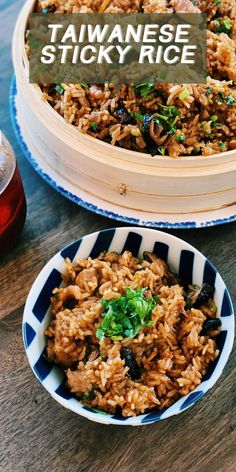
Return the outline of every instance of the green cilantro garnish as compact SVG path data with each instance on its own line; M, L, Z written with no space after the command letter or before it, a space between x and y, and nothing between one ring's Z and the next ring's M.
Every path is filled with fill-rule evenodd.
M143 118L142 132L145 137L149 137L150 127L151 122L153 122L155 126L161 126L165 132L170 136L174 134L177 130L176 123L179 118L179 110L174 106L163 105L159 103L158 106L159 108L158 113L154 113L152 116L148 115L144 115ZM164 156L166 152L166 147L161 145L158 149L159 153ZM156 148L155 151L156 154Z
M221 19L223 18L219 18L214 20L215 22L215 32L218 33L224 33L229 34L231 31L232 26L231 21L227 18Z
M81 87L85 88L83 89L88 89L89 87L87 83L83 82L81 84L80 82Z
M162 108L162 114L154 114L170 122L171 119L172 123L176 123L177 119L178 121L179 111L175 106L171 105L166 105L158 104L158 106Z
M172 126L168 133L171 137L176 131L178 129L174 126Z
M171 117L177 117L179 115L179 111L178 110L175 106L171 105L163 105L159 103L158 106L162 108L164 116L165 115Z
M65 89L60 85L62 84L57 84L55 88L55 89L59 94L63 95L65 91Z
M96 131L94 132L98 131L98 123L94 121L93 121L91 122L90 123L90 127L94 130L92 131Z
M158 150L162 156L165 156L166 149L165 146L160 146L159 148L158 146Z
M186 138L184 134L179 134L175 136L175 140L178 142L180 142L180 143L185 141Z
M170 106L159 104L158 105L161 109L161 113L156 113L153 115L153 119L154 117L156 123L161 125L165 131L167 131L169 135L170 135L174 134L176 130L176 126L175 125L179 118L179 113L178 109L174 106Z
M144 115L141 114L137 112L132 112L131 111L130 116L139 120L139 121L143 121Z
M225 32L230 32L232 27L231 21L227 18L228 19L225 19L223 20L223 24Z
M217 6L221 5L221 0L214 0L214 4Z
M220 149L224 149L225 148L225 144L223 142L219 143L219 145Z
M135 86L135 90L139 93L141 97L147 97L152 93L153 89L153 84L151 83L143 83Z
M156 306L157 301L157 297L152 297L151 299L147 299L144 295L146 288L137 290L127 289L125 295L121 295L117 298L109 301L102 299L102 306L103 310L102 315L103 319L96 332L96 336L99 340L103 340L106 337L110 337L112 340L117 341L121 340L126 337L131 338L135 337L143 327L152 325L151 316L153 308Z
M190 95L190 91L188 89L184 89L179 95L179 97L178 95L179 99L184 100Z

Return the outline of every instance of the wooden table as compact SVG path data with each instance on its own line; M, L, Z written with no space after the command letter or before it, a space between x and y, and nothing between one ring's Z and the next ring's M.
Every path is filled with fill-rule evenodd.
M221 378L211 392L194 407L178 416L159 423L138 428L107 426L93 423L68 411L54 401L35 378L28 364L24 351L21 336L21 319L26 296L36 276L47 260L64 245L87 233L107 227L120 226L117 222L94 215L63 198L42 181L24 158L16 142L11 126L8 110L8 92L12 69L10 57L10 42L14 22L23 0L1 0L0 29L1 38L0 47L1 64L0 69L0 126L14 146L20 167L28 205L27 219L23 233L16 248L0 262L0 315L5 317L0 323L0 371L1 379L0 402L0 472L7 472L186 472L211 472L236 471L236 353L232 354ZM188 241L210 258L222 275L235 302L236 298L235 268L236 224L198 230L169 231Z

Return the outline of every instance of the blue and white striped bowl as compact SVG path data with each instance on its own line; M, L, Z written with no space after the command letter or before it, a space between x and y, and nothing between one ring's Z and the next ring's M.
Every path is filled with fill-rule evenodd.
M177 414L195 404L215 383L220 376L227 361L232 348L234 336L234 316L232 303L227 289L221 277L215 268L202 254L189 244L169 234L152 229L123 227L125 228L109 229L88 235L74 242L53 257L46 265L36 279L29 293L25 307L23 319L23 336L24 344L30 365L35 375L52 397L65 407L89 419L100 423L122 425L141 425L155 422ZM199 386L189 394L183 397L166 410L161 412L157 411L131 418L124 418L119 416L102 413L86 407L70 394L65 385L65 378L61 369L47 362L45 355L46 340L44 334L44 330L50 322L50 296L53 288L60 285L64 257L68 257L72 260L78 256L84 258L98 256L100 252L106 250L115 251L119 253L129 249L135 255L141 257L144 250L155 252L158 256L167 261L173 271L190 283L201 285L206 282L215 288L214 300L218 308L218 313L222 322L221 331L219 337L219 346L220 354Z

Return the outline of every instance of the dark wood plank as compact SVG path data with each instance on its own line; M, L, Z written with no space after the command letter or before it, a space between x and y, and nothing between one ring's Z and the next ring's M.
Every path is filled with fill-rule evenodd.
M18 160L26 195L28 209L26 222L23 233L19 238L18 245L11 253L0 259L0 276L1 284L0 307L0 318L7 315L24 303L27 294L35 278L47 260L60 249L74 239L102 228L116 225L116 222L95 216L91 213L77 206L60 195L46 184L36 173L25 158L17 143L11 124L8 106L10 81L13 73L11 61L11 38L16 17L24 0L8 1L2 0L0 7L0 33L2 37L0 44L1 69L0 84L0 126L13 146Z
M27 294L35 278L46 262L50 258L65 245L74 240L84 235L103 228L116 225L116 222L102 218L98 218L59 195L42 181L27 163L29 175L38 182L35 188L35 192L27 195L28 207L28 211L27 218L24 230L15 249L0 262L1 295L0 300L0 317L8 314L24 303ZM28 187L26 179L25 184L26 192Z

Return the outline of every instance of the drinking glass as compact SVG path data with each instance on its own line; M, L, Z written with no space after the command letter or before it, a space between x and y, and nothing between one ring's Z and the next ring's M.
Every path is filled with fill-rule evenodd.
M16 243L19 235L24 225L26 214L26 203L24 191L17 163L14 151L6 138L0 130L0 254L1 256Z

